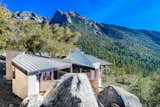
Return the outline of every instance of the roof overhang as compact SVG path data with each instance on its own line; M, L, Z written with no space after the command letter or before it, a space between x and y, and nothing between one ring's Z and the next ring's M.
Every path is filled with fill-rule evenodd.
M29 76L30 75L37 75L44 72L55 71L60 70L67 69L72 67L72 65L68 66L54 67L49 68L45 69L36 70L31 72L26 70L23 68L17 65L16 63L12 62L12 65L19 69L21 71L25 74Z

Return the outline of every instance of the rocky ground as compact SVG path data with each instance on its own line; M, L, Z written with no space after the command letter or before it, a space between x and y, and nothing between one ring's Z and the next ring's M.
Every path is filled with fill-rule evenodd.
M5 73L2 69L1 67L0 72L0 107L18 107L21 101L20 99L13 94L11 88L12 90L11 85L11 81L7 81L4 77Z

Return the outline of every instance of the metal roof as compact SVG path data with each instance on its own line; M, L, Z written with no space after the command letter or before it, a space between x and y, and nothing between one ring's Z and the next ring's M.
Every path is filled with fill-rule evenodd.
M51 58L38 56L37 55L33 55L24 53L22 53L18 55L12 60L12 63L22 69L23 69L23 73L25 71L26 74L29 75L39 74L39 73L48 71L53 70L53 71L67 68L69 68L73 65L71 63L64 61L60 59Z
M66 59L68 59L73 63L77 65L83 66L91 68L94 68L92 64L84 54L79 50L77 50L77 51L68 55Z
M107 61L103 60L91 55L85 54L85 55L91 63L97 63L98 62L102 65L110 65L113 64Z

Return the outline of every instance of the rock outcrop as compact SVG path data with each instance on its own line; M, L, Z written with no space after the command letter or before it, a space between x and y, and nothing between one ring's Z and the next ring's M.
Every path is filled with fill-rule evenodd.
M103 107L142 107L142 106L137 96L136 96L121 88L116 86L109 86L105 88L99 93L98 98L99 104Z
M54 16L50 21L49 23L52 24L58 24L62 25L70 23L72 23L72 21L70 15L69 16L68 12L63 12L59 10L57 10L54 15Z
M56 85L52 85L46 94L42 98L38 96L34 96L27 98L22 102L21 107L98 107L98 104L93 92L92 88L88 79L86 75L84 74L66 74L58 81Z
M12 13L12 17L19 21L24 20L30 21L34 21L42 24L47 23L47 19L32 12L26 11L20 11L22 12L18 12Z

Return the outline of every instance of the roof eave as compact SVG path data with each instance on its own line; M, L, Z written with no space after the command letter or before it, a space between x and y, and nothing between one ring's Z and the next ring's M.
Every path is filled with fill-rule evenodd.
M69 68L73 65L68 65L57 68L54 67L52 68L45 69L33 71L28 71L23 68L19 66L15 63L12 61L12 65L13 65L20 70L20 71L29 76L31 75L35 75L39 74L43 72L52 71L60 70Z

